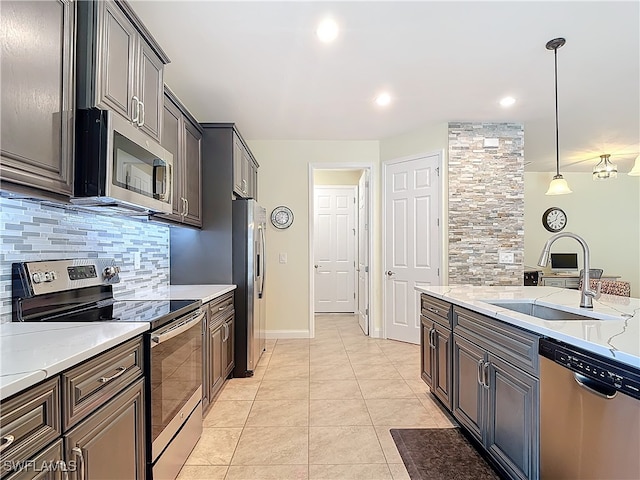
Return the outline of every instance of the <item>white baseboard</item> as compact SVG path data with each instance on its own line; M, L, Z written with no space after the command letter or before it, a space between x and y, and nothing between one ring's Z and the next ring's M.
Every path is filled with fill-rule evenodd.
M267 339L273 339L296 338L309 338L310 336L309 330L266 330L265 333Z

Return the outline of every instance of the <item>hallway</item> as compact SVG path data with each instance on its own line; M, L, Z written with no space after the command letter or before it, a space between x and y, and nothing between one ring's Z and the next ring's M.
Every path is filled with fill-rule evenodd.
M252 378L230 379L205 418L202 437L180 473L179 480L196 479L311 479L341 479L396 480L409 478L389 432L390 428L451 427L455 425L428 394L428 388L420 378L420 347L390 340L372 339L362 334L355 315L318 315L316 319L316 338L267 340L267 348Z

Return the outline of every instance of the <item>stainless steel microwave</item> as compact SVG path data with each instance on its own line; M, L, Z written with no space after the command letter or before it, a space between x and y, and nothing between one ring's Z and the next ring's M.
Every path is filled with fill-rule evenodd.
M84 208L99 209L109 207L117 213L128 215L145 215L159 212L172 213L172 185L173 155L128 121L111 111L91 108L93 109L78 109L76 121L76 147L74 193L71 202Z

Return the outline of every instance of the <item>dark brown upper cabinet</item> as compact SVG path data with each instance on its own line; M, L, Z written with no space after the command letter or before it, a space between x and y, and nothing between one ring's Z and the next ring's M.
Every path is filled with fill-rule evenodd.
M2 189L32 196L66 200L72 191L74 140L74 88L75 4L69 0L48 0L44 1L2 1L0 8L0 37L2 41L1 66L1 128L0 132Z
M116 0L82 1L78 2L77 93L78 108L96 107L117 112L156 140L160 142L164 101L163 86L163 75L164 65L170 63L169 59L126 2Z
M173 187L172 198L173 210L172 214L157 215L154 217L198 227L202 227L201 162L201 147L203 131L198 123L168 87L165 88L163 115L163 125L162 146L173 154L174 167L173 172Z

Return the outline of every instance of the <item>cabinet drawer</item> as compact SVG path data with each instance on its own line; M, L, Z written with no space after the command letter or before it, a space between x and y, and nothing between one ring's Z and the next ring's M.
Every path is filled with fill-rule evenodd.
M436 298L423 294L421 294L421 313L434 321L451 328L451 314L452 305Z
M482 347L534 376L538 377L538 336L534 334L486 316L455 306L453 310L453 318L454 332Z
M0 450L3 461L15 461L29 459L37 452L61 435L59 395L59 376L56 377L15 396L7 401L2 402L0 420L0 435L2 443Z
M230 311L234 310L234 301L233 292L230 292L219 298L213 300L209 303L210 313L210 324L214 325L223 321L228 315Z
M63 460L63 441L60 439L32 458L31 457L27 460L33 462L26 465L24 469L15 471L7 477L3 477L3 480L68 480L68 476L62 471L69 466ZM7 466L3 465L3 473L10 469L11 465Z
M63 402L63 426L65 431L80 421L90 413L113 397L130 383L141 375L144 370L144 354L142 336L116 347L62 374Z
M550 286L554 287L565 288L565 279L553 279L547 278L549 279L543 279L543 286Z
M565 288L572 289L578 289L580 281L579 278L566 278L565 281Z

